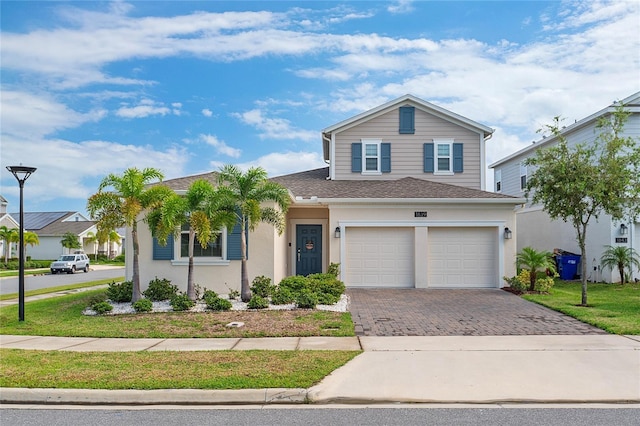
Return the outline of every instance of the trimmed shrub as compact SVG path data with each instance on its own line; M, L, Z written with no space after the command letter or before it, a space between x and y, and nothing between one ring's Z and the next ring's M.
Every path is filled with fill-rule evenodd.
M130 302L132 298L133 288L133 281L124 281L120 283L113 282L108 285L107 293L107 297L113 302L117 303Z
M102 301L96 303L91 306L92 309L99 314L104 314L113 310L113 306L109 303L106 301Z
M194 306L195 302L190 299L187 294L181 293L176 295L172 297L170 303L174 311L184 311L188 310Z
M275 289L275 285L272 284L272 279L264 276L255 277L250 288L252 294L260 296L264 298L271 297Z
M343 282L339 280L333 274L327 273L322 274L312 274L308 276L309 288L317 297L317 303L329 305L337 303L340 299L341 295L345 292L346 288Z
M212 298L216 298L220 296L214 291L209 289L208 289L203 292L202 300L204 300L206 302L207 299Z
M268 300L258 295L253 295L251 299L249 301L247 305L248 309L264 309L268 308L269 304Z
M308 289L304 289L296 295L295 301L298 308L307 309L311 309L315 308L318 302L318 298L316 294Z
M148 312L152 311L153 307L152 301L148 299L143 298L133 303L132 306L136 312L140 313L143 312Z
M229 311L232 307L232 303L228 300L221 298L217 296L213 297L209 297L205 299L208 308L215 311Z
M328 268L327 273L335 277L336 278L338 277L339 273L340 264L338 263L331 263Z
M151 280L148 287L142 294L147 298L152 301L158 301L171 300L174 296L178 294L178 286L171 284L171 281L167 279L158 279L156 276L155 279Z
M281 305L293 303L295 300L293 293L287 288L277 288L274 292L273 296L271 298L271 302L275 305Z
M548 293L555 283L554 277L550 277L548 276L544 278L538 278L535 283L535 290L539 292L546 293Z
M298 276L289 276L281 280L277 288L284 289L288 289L291 293L296 294L303 290L303 289L308 288L309 282L308 277Z

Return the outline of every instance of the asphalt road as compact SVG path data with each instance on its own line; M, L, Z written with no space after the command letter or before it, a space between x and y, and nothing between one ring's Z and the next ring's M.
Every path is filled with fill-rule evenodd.
M116 268L91 270L87 273L82 272L78 272L74 274L59 274L53 275L49 273L42 275L25 275L25 292L46 288L98 280L115 278L124 276L124 267L118 267ZM18 277L8 277L0 279L0 294L18 293Z
M614 425L619 426L638 425L640 410L631 408L584 408L577 406L566 408L531 408L526 405L514 405L510 408L494 405L472 408L447 408L400 406L396 408L381 408L373 406L355 406L336 408L323 408L308 406L304 408L292 407L271 407L257 406L244 409L236 407L210 408L194 407L177 408L173 407L119 407L96 408L86 407L33 408L17 409L5 405L0 412L0 417L5 425L51 426L56 425L84 425L103 426L123 425L152 426L185 424L198 425L275 425L279 426L294 425L368 425L516 425L520 426L537 425Z

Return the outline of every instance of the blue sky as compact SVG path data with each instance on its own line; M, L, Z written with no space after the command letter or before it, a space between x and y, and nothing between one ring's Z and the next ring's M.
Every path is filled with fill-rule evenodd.
M9 201L9 212L19 210L18 185L5 166L22 164L39 168L25 185L25 211L85 211L86 201L104 176L132 167L155 167L171 178L217 170L221 165L262 166L273 176L324 166L320 131L342 120L408 93L496 129L486 148L488 165L538 139L537 130L559 115L572 122L640 90L640 3L636 1L584 1L416 2L215 1L61 2L1 1L0 193ZM493 185L492 172L488 172L488 185Z

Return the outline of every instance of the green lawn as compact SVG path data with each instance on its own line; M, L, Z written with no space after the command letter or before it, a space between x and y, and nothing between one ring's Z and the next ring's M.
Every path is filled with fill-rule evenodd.
M91 287L106 284L113 282L119 282L124 280L124 277L118 277L114 278L91 281L83 283L72 284L29 291L25 292L25 297L34 296L38 295L77 289ZM9 293L11 294L0 295L0 301L7 300L17 299L19 297L18 293Z
M321 379L359 354L359 351L210 351L188 352L101 352L83 353L59 351L44 351L0 349L0 387L48 388L111 389L219 389L306 388L318 383Z
M612 284L588 283L587 299L588 307L579 306L581 299L581 282L574 282L558 281L552 289L549 295L528 294L521 296L528 300L535 302L566 314L614 334L640 335L640 283Z
M278 337L325 336L354 336L354 327L349 313L308 310L280 311L180 312L92 316L82 315L82 311L89 305L92 298L106 290L91 290L85 292L25 303L25 321L18 322L18 305L8 306L0 309L0 334L91 337L160 338L245 337ZM226 324L239 321L246 324L243 328L227 328Z

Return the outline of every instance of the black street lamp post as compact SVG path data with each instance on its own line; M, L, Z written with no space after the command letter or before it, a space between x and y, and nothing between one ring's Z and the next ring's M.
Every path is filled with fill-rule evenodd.
M6 168L12 173L19 182L20 192L20 203L19 236L19 321L24 321L24 299L25 295L24 276L24 225L23 191L24 183L30 175L36 171L36 167L18 166L7 166Z

